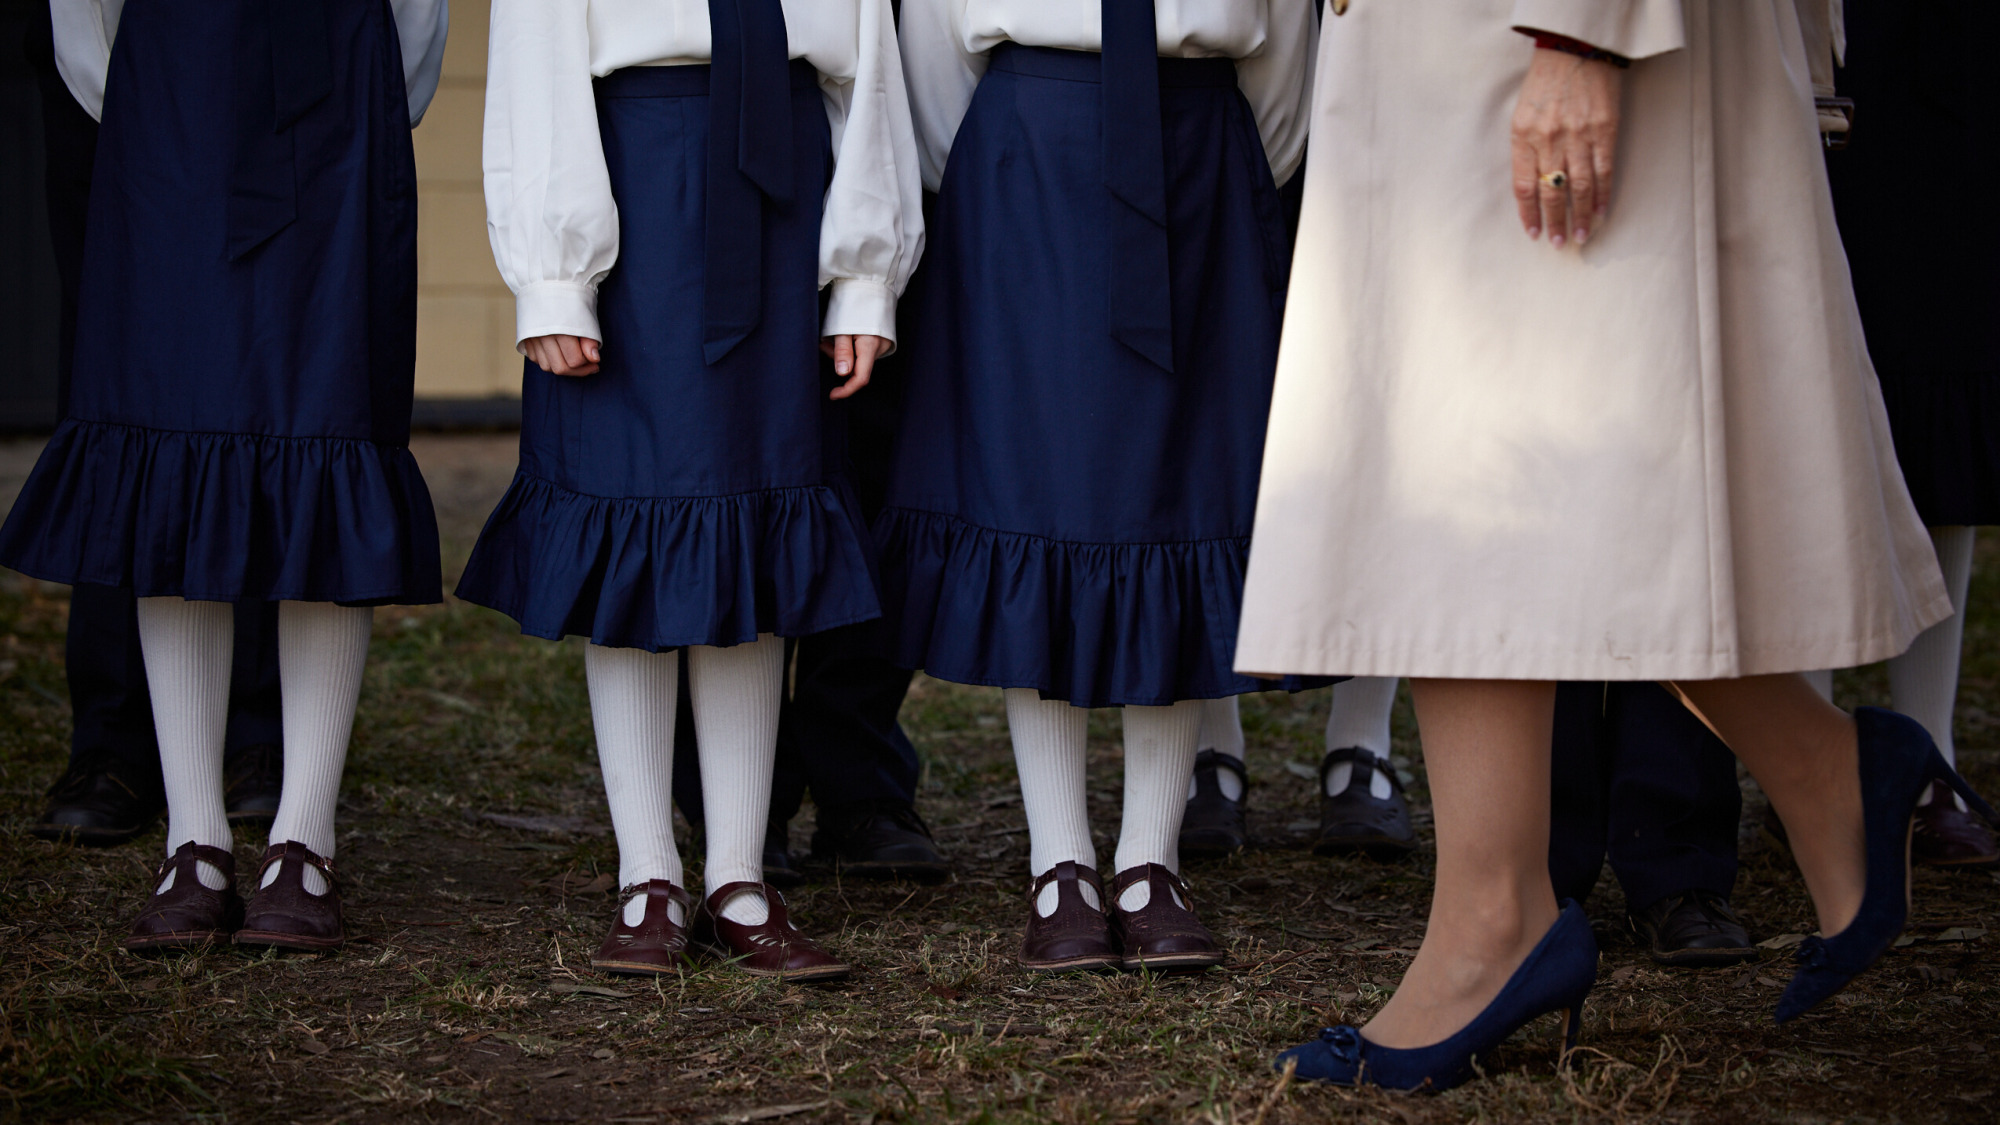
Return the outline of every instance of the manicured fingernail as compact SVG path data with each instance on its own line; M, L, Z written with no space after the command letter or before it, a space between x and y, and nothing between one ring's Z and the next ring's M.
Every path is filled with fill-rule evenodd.
M839 374L844 375L848 374L850 369L850 363L843 361L836 364L836 369Z
M1530 227L1527 232L1529 237L1532 241L1540 239L1542 232L1541 227Z
M1578 228L1574 234L1574 238L1577 244L1581 245L1587 242L1589 235L1588 230L1584 228Z
M1551 235L1550 240L1552 246L1558 248L1564 245L1565 239L1563 235L1559 233L1555 233Z

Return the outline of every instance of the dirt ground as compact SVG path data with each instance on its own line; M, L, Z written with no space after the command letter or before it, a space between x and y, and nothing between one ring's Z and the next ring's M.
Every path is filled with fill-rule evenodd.
M653 983L596 977L587 962L615 911L615 861L587 713L580 646L522 639L500 616L461 603L381 611L342 801L339 860L345 875L350 946L326 957L249 957L228 949L165 962L132 957L118 947L164 844L163 828L126 847L96 850L39 843L21 832L62 767L69 723L60 658L67 590L0 573L0 1117L17 1120L210 1121L995 1122L1619 1121L1780 1122L1994 1121L1999 1088L2000 876L1920 872L1907 942L1821 1013L1778 1029L1769 1016L1790 964L1778 947L1749 969L1664 971L1624 938L1618 886L1607 874L1591 904L1605 953L1580 1052L1559 1069L1553 1017L1513 1038L1480 1081L1437 1098L1288 1087L1268 1069L1272 1055L1332 1022L1365 1018L1388 994L1417 942L1429 892L1429 853L1399 865L1315 858L1304 850L1327 693L1247 699L1255 849L1188 870L1205 920L1232 946L1230 966L1194 977L1032 977L1014 966L1027 848L998 693L920 679L904 717L926 761L921 802L957 872L939 888L843 882L826 873L791 897L802 924L861 967L852 981L827 987L762 984L710 965ZM1977 786L2000 793L2000 549L1981 545L1959 729L1963 768ZM511 437L423 438L417 449L438 500L450 566L457 566L511 469ZM1777 945L1809 928L1809 907L1781 851L1756 831L1763 802L1749 787L1737 903L1756 939ZM1099 713L1092 723L1092 805L1108 855L1120 773L1115 714ZM34 447L0 442L0 502L9 501ZM1398 748L1423 802L1423 770L1405 701L1397 711ZM1880 701L1885 680L1877 668L1841 676L1842 702ZM264 841L238 837L239 866L254 863ZM811 809L792 831L803 849Z

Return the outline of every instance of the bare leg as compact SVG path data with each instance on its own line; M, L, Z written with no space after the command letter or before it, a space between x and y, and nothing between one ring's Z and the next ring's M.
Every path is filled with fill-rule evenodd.
M1437 869L1430 917L1421 948L1392 999L1363 1029L1368 1041L1391 1048L1421 1047L1439 1042L1467 1025L1496 995L1559 916L1548 870L1551 744L1555 688L1552 682L1411 680L1437 828Z
M1746 765L1783 821L1792 850L1814 902L1823 934L1843 931L1858 910L1865 888L1865 853L1856 728L1852 717L1822 698L1803 674L1784 674L1699 682L1683 682L1673 685Z

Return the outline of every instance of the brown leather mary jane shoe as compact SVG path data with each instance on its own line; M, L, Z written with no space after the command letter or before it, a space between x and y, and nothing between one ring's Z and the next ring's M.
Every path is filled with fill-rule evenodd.
M1100 904L1105 902L1104 887L1095 869L1065 860L1035 879L1027 895L1029 916L1018 961L1023 967L1036 972L1101 970L1117 966L1121 960L1112 937L1109 920L1102 907L1092 907L1082 894L1082 883L1092 886ZM1042 891L1053 882L1058 887L1056 909L1046 917L1040 914L1036 903Z
M258 870L258 884L273 864L282 865L277 878L267 886L261 885L253 892L245 911L244 925L235 936L236 944L306 952L319 952L336 949L344 943L337 878L331 863L294 840L269 847ZM313 894L304 888L304 870L309 865L319 870L329 886L324 894Z
M163 893L156 890L134 923L123 947L136 952L160 952L191 949L225 941L241 926L245 907L235 888L234 858L228 851L188 841L163 862L153 877L152 888L157 888L174 871L173 885ZM222 890L211 889L200 882L197 871L198 862L210 863L222 872L226 885Z
M676 971L687 955L688 938L686 926L673 922L670 907L678 903L685 919L693 912L693 897L682 888L665 879L656 879L625 889L621 895L616 923L592 960L592 967L607 973L633 975L667 975ZM625 923L625 905L632 895L641 892L646 895L644 916L637 926Z
M777 891L762 883L741 881L727 884L708 895L696 912L692 927L692 941L714 955L727 960L749 975L799 982L829 981L849 976L852 967L828 954L790 922L784 899ZM720 915L720 908L735 893L754 890L767 901L768 919L757 926L738 923Z
M1985 869L2000 864L2000 850L1996 850L1994 834L1982 821L1958 807L1953 792L1941 782L1932 784L1932 802L1918 807L1913 819L1912 857L1915 863L1935 867L1965 869Z
M1191 894L1179 876L1160 864L1150 863L1119 872L1113 880L1112 903L1117 903L1128 888L1145 881L1151 887L1147 905L1132 911L1113 905L1112 926L1122 951L1122 966L1129 970L1194 970L1210 968L1225 962L1227 954L1194 915Z

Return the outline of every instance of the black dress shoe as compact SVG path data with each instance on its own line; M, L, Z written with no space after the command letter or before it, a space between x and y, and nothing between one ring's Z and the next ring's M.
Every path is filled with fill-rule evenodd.
M1313 847L1315 855L1328 856L1360 851L1380 861L1394 861L1410 854L1417 842L1401 780L1387 759L1364 747L1345 747L1328 752L1320 765L1321 826ZM1325 796L1328 772L1344 761L1352 766L1346 787L1339 794ZM1384 799L1373 796L1372 779L1377 772L1387 779L1391 793Z
M1686 967L1722 967L1752 960L1758 957L1747 932L1725 898L1706 890L1690 890L1668 896L1627 916L1636 941L1659 964Z
M884 801L820 809L819 823L812 840L813 859L837 866L843 873L864 879L909 880L921 883L940 883L950 878L951 868L938 849L926 824L910 805Z
M65 773L49 791L49 804L28 830L35 837L51 841L72 840L83 845L108 846L124 843L146 832L164 811L164 797L153 781L137 784L122 776L119 770L92 761Z
M1245 803L1247 796L1247 773L1241 759L1213 750L1203 750L1197 755L1193 777L1195 792L1188 800L1178 838L1178 848L1182 858L1219 858L1243 849L1247 842ZM1234 773L1239 782L1239 791L1245 796L1231 800L1220 786L1219 773L1225 769Z
M232 827L266 827L274 820L280 803L283 775L283 750L280 744L268 743L250 746L231 756L226 764L225 783L225 803L227 818Z
M767 825L767 833L762 854L763 877L766 884L782 888L790 888L802 884L807 879L790 848L788 825Z

